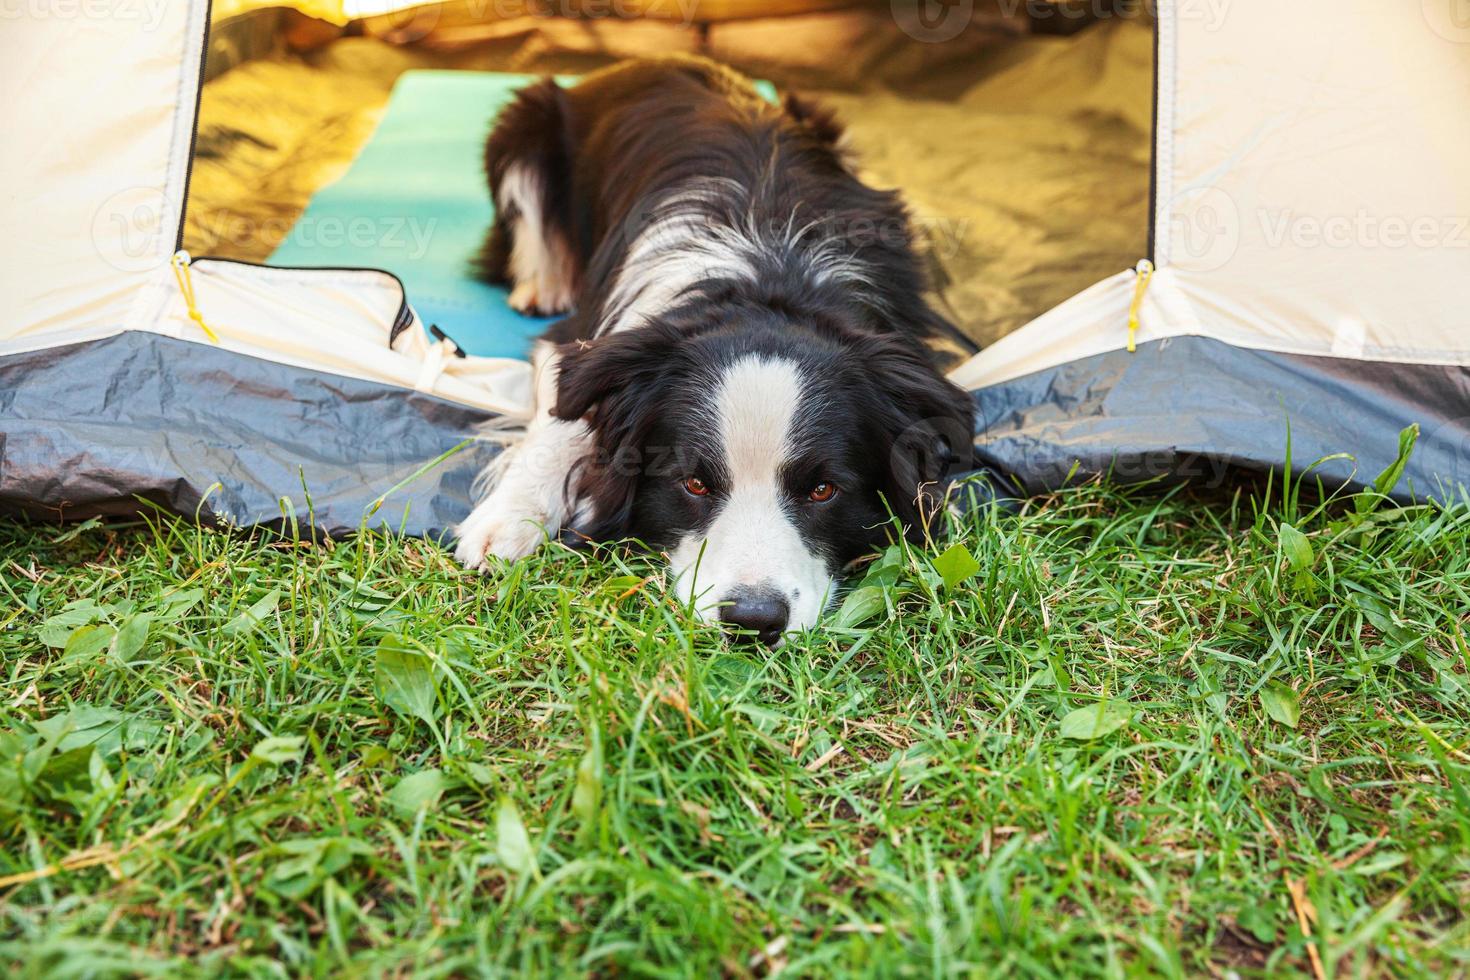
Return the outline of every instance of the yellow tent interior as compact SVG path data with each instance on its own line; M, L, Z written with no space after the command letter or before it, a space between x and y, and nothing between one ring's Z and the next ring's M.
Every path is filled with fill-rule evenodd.
M976 3L959 31L921 19L900 0L878 4L837 0L466 0L371 14L394 0L300 0L287 6L250 0L215 0L184 245L197 254L265 261L315 192L344 172L371 134L398 75L414 68L576 73L632 55L700 51L760 78L819 97L840 112L867 180L903 189L926 242L943 303L964 333L986 344L1146 254L1153 59L1152 25L1137 5L1071 7L1006 0Z

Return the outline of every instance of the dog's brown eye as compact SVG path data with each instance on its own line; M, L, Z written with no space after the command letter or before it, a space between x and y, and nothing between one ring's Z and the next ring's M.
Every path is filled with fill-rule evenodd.
M808 494L811 501L820 503L831 500L836 494L838 490L837 485L827 482L820 482L813 487Z
M684 489L690 494L694 496L706 496L710 491L705 483L696 477L690 477L684 483Z

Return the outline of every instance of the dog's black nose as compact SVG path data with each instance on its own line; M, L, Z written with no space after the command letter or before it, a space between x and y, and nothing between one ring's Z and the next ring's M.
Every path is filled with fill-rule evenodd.
M753 634L764 644L773 645L781 639L788 621L790 612L788 603L780 597L766 593L735 595L727 599L721 610L721 619L730 629Z

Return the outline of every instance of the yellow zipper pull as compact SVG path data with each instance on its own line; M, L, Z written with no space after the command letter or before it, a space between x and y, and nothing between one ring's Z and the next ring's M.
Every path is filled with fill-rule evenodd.
M220 339L216 332L206 323L196 304L195 296L190 269L191 265L191 257L187 251L180 250L172 256L171 264L182 295L186 303L189 318L196 323L212 342L218 344Z
M1136 279L1132 298L1129 309L1128 320L1127 350L1131 353L1136 351L1135 337L1139 326L1139 315L1144 295L1150 280L1154 272L1154 264L1146 258L1140 260L1135 267Z

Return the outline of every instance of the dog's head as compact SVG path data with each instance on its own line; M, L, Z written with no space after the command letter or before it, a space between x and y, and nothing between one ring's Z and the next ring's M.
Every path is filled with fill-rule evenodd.
M895 518L909 537L920 537L941 505L945 480L969 465L973 406L969 395L941 377L915 341L793 324L773 315L763 323L740 322L693 330L671 323L655 323L563 350L556 415L586 419L595 433L596 454L575 480L574 490L595 516L583 532L600 540L631 536L668 551L678 594L702 616L757 635L767 643L814 623L832 596L842 567L888 540Z

